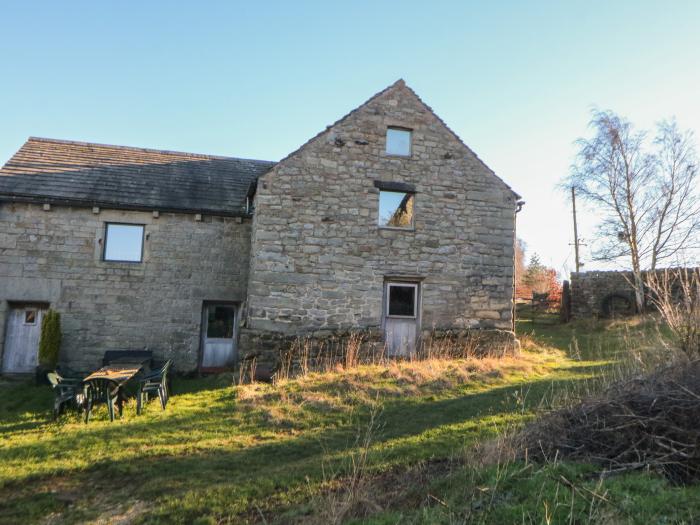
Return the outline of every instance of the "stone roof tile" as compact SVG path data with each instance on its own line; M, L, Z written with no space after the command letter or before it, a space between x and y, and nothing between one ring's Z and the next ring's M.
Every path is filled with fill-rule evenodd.
M275 162L139 148L30 137L20 149L0 170L0 200L35 201L132 209L191 212L238 216L245 215L245 199L250 184L273 166Z

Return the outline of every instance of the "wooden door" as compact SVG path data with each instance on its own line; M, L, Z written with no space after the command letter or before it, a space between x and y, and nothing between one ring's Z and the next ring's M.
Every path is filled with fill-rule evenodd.
M206 369L219 369L232 367L237 358L236 337L236 306L229 304L208 304L204 306L203 325L203 350L201 368Z
M420 319L420 287L418 283L400 282L386 282L385 289L384 332L387 355L392 356L408 357L415 352Z
M2 368L2 373L33 373L38 364L38 350L41 331L41 324L44 312L42 307L28 305L11 306L8 313L5 337Z

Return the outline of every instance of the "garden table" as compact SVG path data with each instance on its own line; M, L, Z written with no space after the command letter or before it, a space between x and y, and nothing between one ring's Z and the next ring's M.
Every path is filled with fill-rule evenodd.
M121 386L135 376L143 367L143 365L138 363L129 363L119 364L116 363L104 366L88 375L82 382L86 382L95 379L107 379Z
M83 379L83 384L85 387L83 397L80 401L85 403L86 415L86 422L89 418L89 414L92 408L93 398L101 392L100 398L106 401L108 405L110 414L110 420L113 419L112 397L116 397L116 403L121 415L123 404L127 397L125 391L125 385L141 371L146 365L142 362L132 363L114 363L104 366L93 372ZM95 390L92 396L85 397L90 391L90 389ZM110 384L115 385L112 387L106 386Z

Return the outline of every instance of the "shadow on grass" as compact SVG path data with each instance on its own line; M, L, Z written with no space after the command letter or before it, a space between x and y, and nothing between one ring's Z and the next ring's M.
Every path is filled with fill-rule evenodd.
M247 511L254 504L263 508L277 501L272 495L292 492L299 498L307 485L323 481L325 472L343 473L348 467L348 455L356 446L357 437L367 423L369 406L360 406L352 419L339 426L332 413L319 414L315 428L309 428L301 435L276 437L274 442L254 444L242 443L236 449L236 438L255 438L266 423L258 414L237 415L231 396L219 396L206 411L182 415L170 415L157 419L132 420L123 425L107 425L85 429L74 442L59 434L30 445L16 445L0 451L0 461L17 461L28 457L39 463L72 454L81 454L81 438L135 448L137 453L129 458L99 460L84 469L60 468L6 484L4 488L38 496L43 505L48 505L46 483L36 482L55 476L69 476L81 501L94 498L102 486L98 480L109 480L107 491L99 496L113 503L126 500L158 501L161 506L153 511L167 521L190 521L207 511L229 515ZM464 445L494 433L499 425L525 415L544 395L572 385L572 378L556 380L541 379L521 382L439 400L421 398L383 399L384 407L379 417L381 426L373 440L372 462L407 463L431 457L442 457L461 450ZM163 439L187 441L190 431L221 438L219 442L196 443L176 453L151 453L152 440ZM11 511L21 522L21 511L10 498L0 505L0 515ZM525 389L529 392L524 405L518 405L518 395ZM92 505L77 506L88 514ZM489 425L480 424L487 417Z

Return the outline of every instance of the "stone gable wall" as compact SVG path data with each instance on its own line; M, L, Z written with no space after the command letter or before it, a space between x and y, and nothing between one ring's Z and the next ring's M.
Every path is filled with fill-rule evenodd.
M61 313L64 335L60 358L75 367L93 367L100 362L104 351L110 349L147 347L160 357L174 358L176 368L182 371L195 369L198 363L202 309L204 300L244 301L248 277L251 221L207 216L199 223L189 214L161 213L159 219L146 212L104 210L95 215L91 209L55 206L47 212L39 205L0 203L0 356L8 301L46 301ZM145 224L144 263L122 263L101 261L105 222L123 222Z
M511 330L515 194L499 180L404 86L399 84L355 111L260 178L255 199L251 266L246 321L241 348L252 347L263 333L292 334L380 328L382 319L383 285L386 276L404 276L422 279L422 330L441 329L492 328ZM378 192L374 180L400 182L416 186L414 231L378 228ZM392 157L385 154L385 136L388 125L413 129L411 158Z

